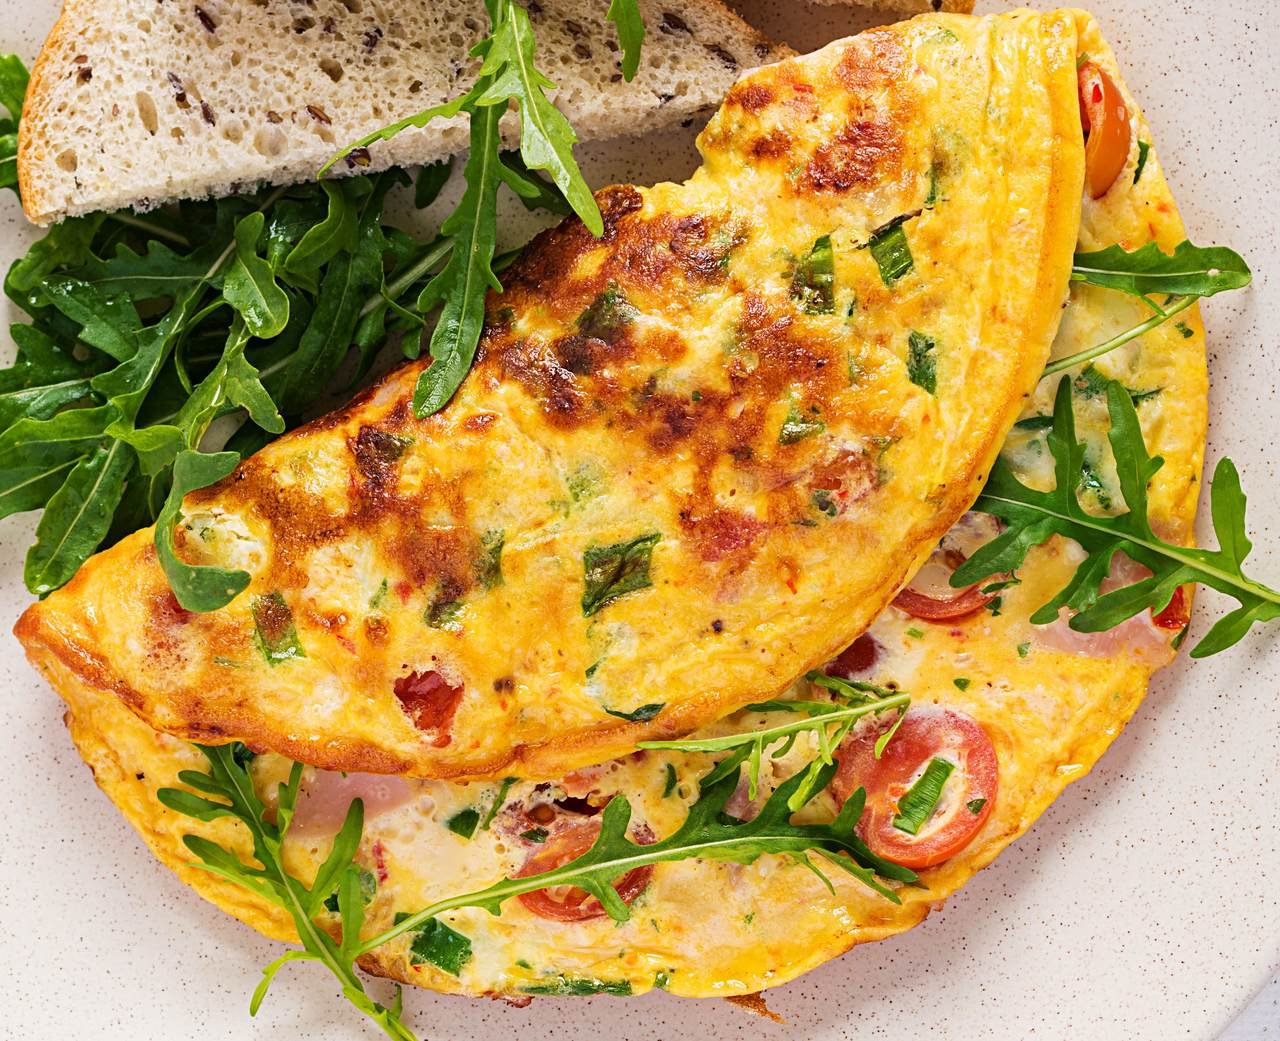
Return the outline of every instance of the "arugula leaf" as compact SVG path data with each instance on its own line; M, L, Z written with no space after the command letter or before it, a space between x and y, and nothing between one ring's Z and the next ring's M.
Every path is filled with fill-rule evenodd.
M437 162L424 164L419 169L414 181L414 206L419 209L424 209L433 203L446 185L452 174L452 159L446 159Z
M189 492L213 483L227 476L239 462L239 456L233 452L206 454L189 450L178 455L173 467L173 483L156 523L154 538L159 561L177 601L184 609L194 611L211 611L226 605L248 586L251 577L247 572L186 563L177 556L175 542L175 528L181 521L181 502Z
M1078 490L1085 462L1085 447L1076 436L1070 379L1059 381L1048 444L1055 462L1055 489L1043 493L1020 483L1006 463L998 459L974 508L1000 518L1007 526L996 538L979 549L952 574L951 584L959 589L1021 567L1030 549L1058 534L1076 541L1086 553L1070 582L1030 617L1034 624L1053 622L1063 606L1071 610L1070 628L1083 632L1102 632L1145 610L1162 611L1180 586L1197 581L1238 600L1240 606L1219 619L1191 653L1196 658L1219 652L1241 640L1253 625L1280 617L1280 593L1245 576L1242 565L1252 547L1243 526L1246 502L1235 467L1228 458L1219 461L1211 485L1211 516L1220 549L1186 547L1167 543L1154 532L1148 514L1147 486L1164 461L1148 456L1132 397L1115 381L1107 387L1110 442L1126 513L1098 517L1081 506ZM1116 554L1122 552L1151 571L1151 577L1104 594L1100 589Z
M1133 180L1134 184L1138 183L1146 166L1151 148L1151 143L1140 139L1137 144L1138 153Z
M775 700L746 706L748 711L788 711L807 717L766 728L704 738L639 742L636 748L689 752L731 752L702 782L709 783L731 773L736 776L739 766L746 762L748 771L748 796L754 799L758 790L764 752L772 745L783 742L773 757L778 758L790 750L799 734L811 731L818 740L819 754L803 773L802 783L796 788L791 806L793 811L811 799L821 787L817 783L822 770L833 763L835 751L857 722L866 715L891 710L905 711L910 702L909 694L811 672L805 678L838 694L840 703L802 700Z
M265 221L263 213L258 211L238 222L235 231L235 252L224 279L223 294L228 304L241 315L249 332L255 337L270 338L279 335L287 325L289 314L289 300L283 289L276 283L271 267L257 252Z
M363 955L447 911L462 907L481 907L498 916L505 901L520 894L560 885L573 885L593 895L615 921L628 921L631 911L611 884L632 870L649 865L692 858L750 864L766 854L783 854L799 857L814 852L895 903L901 902L894 891L876 877L905 882L916 881L914 872L875 856L853 832L866 800L861 788L848 798L835 820L827 824L793 824L792 798L804 785L815 794L828 784L836 769L834 763L821 767L812 785L805 770L780 783L753 820L741 822L724 813L724 806L738 786L736 771L702 783L698 800L689 808L685 821L671 835L644 846L627 837L632 808L624 796L614 796L601 815L601 828L595 842L584 854L558 867L538 874L502 880L482 890L441 900L406 918L383 933L364 941L355 951Z
M593 978L579 978L560 975L547 981L522 985L519 989L525 994L545 996L589 996L599 994L607 994L615 996L629 996L633 993L630 981L618 980L611 981Z
M0 53L0 105L8 111L9 119L0 119L0 188L9 187L17 193L17 149L18 143L17 126L21 113L29 77L26 68L16 55Z
M444 306L429 344L433 363L420 375L414 392L413 409L419 418L436 412L448 402L470 369L483 325L485 291L501 288L491 264L496 247L496 200L501 162L498 154L500 107L487 105L471 115L471 149L464 171L467 186L459 206L442 225L441 232L455 241L445 268L427 285L418 301L419 310L427 311L441 298Z
M604 546L589 546L584 553L584 591L581 602L583 617L590 617L610 603L627 594L651 587L650 566L653 548L662 538L657 532L643 535L631 540Z
M71 469L61 487L49 499L36 530L36 541L27 554L24 570L24 580L28 588L42 598L70 579L82 561L105 537L116 507L124 494L126 478L133 464L133 454L124 443L102 441Z
M303 949L289 951L268 965L250 1003L250 1013L256 1014L276 973L292 961L316 961L326 966L340 982L345 997L394 1041L418 1041L400 1018L399 990L391 1007L380 1005L368 996L354 966L364 914L360 868L354 862L363 826L363 802L354 800L326 858L309 887L284 867L283 849L294 813L303 775L303 764L294 763L287 783L279 785L274 812L258 798L247 763L238 755L239 745L199 746L209 763L208 772L182 771L178 777L187 789L163 788L156 793L161 804L176 812L205 822L225 817L237 820L250 832L256 866L244 863L217 843L189 834L183 841L197 859L194 866L243 887L289 913ZM336 893L341 938L336 940L314 921Z
M641 50L645 35L645 25L636 0L612 0L605 16L606 20L614 23L623 55L621 66L624 78L628 82L632 81L638 70Z
M1136 251L1127 251L1117 244L1092 252L1080 252L1075 255L1071 278L1073 282L1081 282L1113 289L1141 298L1157 294L1204 297L1246 286L1251 282L1251 270L1239 254L1225 246L1199 247L1186 240L1177 245L1172 254L1164 253L1156 242L1150 241Z

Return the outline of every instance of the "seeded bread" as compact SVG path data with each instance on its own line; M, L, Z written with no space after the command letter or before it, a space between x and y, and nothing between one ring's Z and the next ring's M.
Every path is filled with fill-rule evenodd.
M482 0L312 0L305 4L264 0L64 0L63 10L35 64L22 122L17 170L28 219L43 225L76 214L131 206L146 209L172 198L230 194L256 183L288 183L309 177L340 147L388 123L452 97L468 87L476 64L467 52L488 27ZM529 0L537 34L539 66L559 85L558 100L582 139L642 132L686 121L714 107L741 72L791 53L767 40L716 0L639 0L649 30L636 79L623 83L614 28L603 21L604 0ZM432 161L466 149L468 136L463 119L440 121L371 147L366 166L345 165L346 172Z

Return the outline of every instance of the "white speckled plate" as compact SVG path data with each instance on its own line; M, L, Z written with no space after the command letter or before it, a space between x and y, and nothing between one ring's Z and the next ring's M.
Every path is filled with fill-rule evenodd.
M1072 787L1030 832L924 925L896 939L859 949L768 996L788 1025L780 1027L720 1002L683 1002L667 997L542 1001L527 1010L409 992L407 1017L423 1038L541 1039L802 1038L1086 1038L1093 1041L1212 1040L1280 964L1280 648L1272 631L1205 663L1182 661L1160 675L1147 702L1093 774ZM0 660L8 724L0 733L0 789L7 809L0 848L0 972L4 1036L32 1040L93 1037L98 1041L244 1041L253 1037L333 1041L376 1036L347 1010L328 976L307 966L290 970L251 1024L247 997L276 947L198 899L156 862L96 788L65 734L58 698L31 671L8 632L0 630ZM1251 291L1217 298L1205 308L1213 376L1210 459L1229 453L1241 466L1252 507L1258 574L1280 583L1280 488L1277 471L1280 363L1280 30L1272 0L1099 0L1094 6L1146 111L1193 239L1231 243L1249 259L1257 275ZM691 132L586 149L586 170L595 183L680 176L692 167ZM868 16L786 0L743 0L741 6L765 28L803 50L870 23ZM21 516L0 522L0 619L6 629L27 601L20 566L34 521ZM54 0L0 0L0 49L32 57L54 16ZM0 262L23 251L30 235L8 193L0 197ZM1196 622L1203 631L1210 593Z

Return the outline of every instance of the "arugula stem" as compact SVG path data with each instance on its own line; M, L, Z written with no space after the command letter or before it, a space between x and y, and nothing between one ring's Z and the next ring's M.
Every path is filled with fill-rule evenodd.
M1175 298L1174 302L1163 311L1153 315L1143 322L1126 330L1106 341L1093 347L1054 361L1045 367L1040 378L1043 379L1105 354L1139 337L1166 322L1195 303L1199 297L1188 295Z
M871 713L877 713L908 704L911 696L904 692L871 702L852 706L797 720L750 733L751 739L767 744L795 733L815 729L815 721L819 720L824 724L856 719ZM637 749L660 749L682 751L720 751L732 749L743 743L744 734L732 734L716 738L638 742Z
M452 237L439 236L428 245L426 253L386 287L386 296L395 301L411 286L449 254L454 245ZM385 305L386 301L382 293L375 293L370 296L359 313L361 319L380 305Z
M190 240L182 234L150 221L146 220L126 211L120 211L109 214L109 218L117 223L133 227L144 231L156 238L165 239L183 247L190 248L191 244Z

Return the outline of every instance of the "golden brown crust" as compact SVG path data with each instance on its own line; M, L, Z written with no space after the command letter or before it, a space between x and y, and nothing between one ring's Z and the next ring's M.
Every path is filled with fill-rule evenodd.
M754 73L736 87L700 138L705 166L684 185L617 186L598 193L606 230L598 240L572 220L538 238L490 300L476 367L446 410L422 420L408 406L423 362L403 366L353 404L273 443L218 485L188 497L179 549L196 561L248 568L251 589L222 611L193 616L176 608L145 531L96 556L70 584L24 614L16 631L165 732L209 743L234 739L326 768L438 777L551 776L626 753L639 740L679 736L784 687L852 642L972 500L1044 361L1061 312L1076 234L1082 169L1070 19L1018 14L987 22L937 16L878 30ZM914 261L905 277L884 275L869 244L890 225L910 239ZM800 269L820 241L832 243L833 284L814 303ZM937 353L928 386L905 355L919 329ZM592 603L593 566L626 594ZM949 123L965 163L936 140L942 117ZM645 539L642 581L628 548Z

